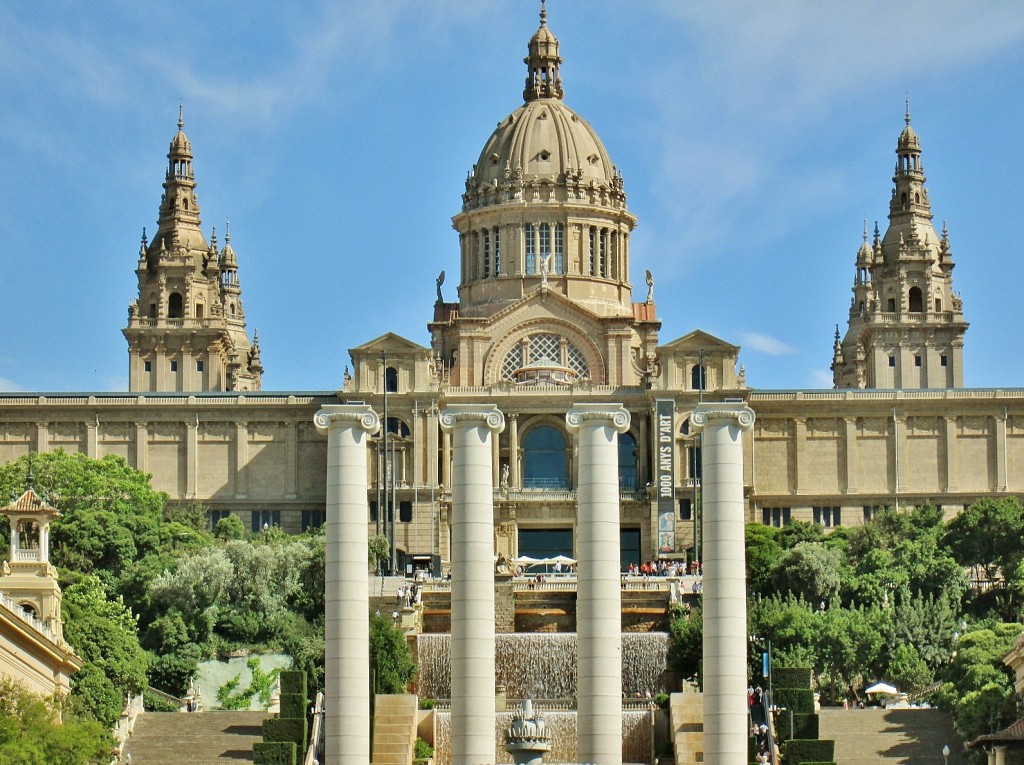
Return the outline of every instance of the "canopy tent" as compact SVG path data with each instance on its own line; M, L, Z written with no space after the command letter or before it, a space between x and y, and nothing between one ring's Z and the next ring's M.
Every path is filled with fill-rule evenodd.
M873 694L892 695L898 695L900 692L894 687L885 683L878 683L865 690L865 694L869 695Z

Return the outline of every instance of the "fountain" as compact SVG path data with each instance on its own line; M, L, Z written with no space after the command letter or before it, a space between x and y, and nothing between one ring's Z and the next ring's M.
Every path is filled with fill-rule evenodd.
M576 633L500 633L495 636L496 685L504 685L509 698L557 699L575 700L577 691ZM664 633L622 633L622 684L624 693L630 697L665 692L667 688L667 663L668 635ZM422 698L448 699L451 693L450 672L450 637L446 634L420 634L418 638L419 692Z
M547 733L545 720L534 712L532 701L526 698L523 703L521 710L514 716L511 725L505 730L505 749L512 757L515 765L541 765L544 753L551 750L551 738Z

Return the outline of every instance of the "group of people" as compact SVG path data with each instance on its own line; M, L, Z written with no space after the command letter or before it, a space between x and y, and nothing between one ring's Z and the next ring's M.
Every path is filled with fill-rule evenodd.
M415 583L407 585L404 584L399 586L396 592L396 606L411 608L416 604L420 602L421 592L419 585Z
M756 763L771 763L771 749L768 712L764 692L761 687L752 688L747 687L748 705L752 727L752 734L756 740Z
M646 576L678 577L686 575L697 576L701 575L701 565L699 561L692 561L688 564L681 561L671 561L660 560L644 562L639 564L630 563L626 573L631 576Z

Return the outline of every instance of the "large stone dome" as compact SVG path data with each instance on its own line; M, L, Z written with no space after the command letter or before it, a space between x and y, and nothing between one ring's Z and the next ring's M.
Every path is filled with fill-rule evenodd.
M547 98L526 102L500 123L485 144L474 170L473 180L477 188L504 184L507 178L506 171L517 173L521 171L525 181L549 179L554 183L563 182L568 178L578 179L586 185L593 181L601 185L611 185L615 176L615 170L604 146L593 128L575 112L557 98Z

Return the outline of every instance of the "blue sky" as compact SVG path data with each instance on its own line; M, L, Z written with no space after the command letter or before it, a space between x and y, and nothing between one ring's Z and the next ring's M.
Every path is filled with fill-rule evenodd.
M193 150L205 233L230 219L249 327L259 331L267 390L325 390L339 387L350 348L392 330L426 346L437 273L447 270L446 297L453 300L459 250L449 219L458 211L465 177L495 125L521 103L527 41L537 27L538 3L395 0L388 2L94 2L8 2L0 4L0 99L3 111L0 204L0 390L94 391L127 389L127 345L120 332L137 285L134 270L142 227L154 231L167 151L182 102ZM1024 386L1021 220L1024 216L1024 7L1018 2L718 2L550 0L549 24L561 42L566 102L594 126L624 177L630 210L641 219L632 243L632 278L642 300L644 268L653 270L663 343L699 328L739 345L749 384L761 388L830 387L831 342L836 322L845 327L855 258L865 217L884 225L906 96L921 143L937 230L947 220L966 318L965 384L972 387Z

